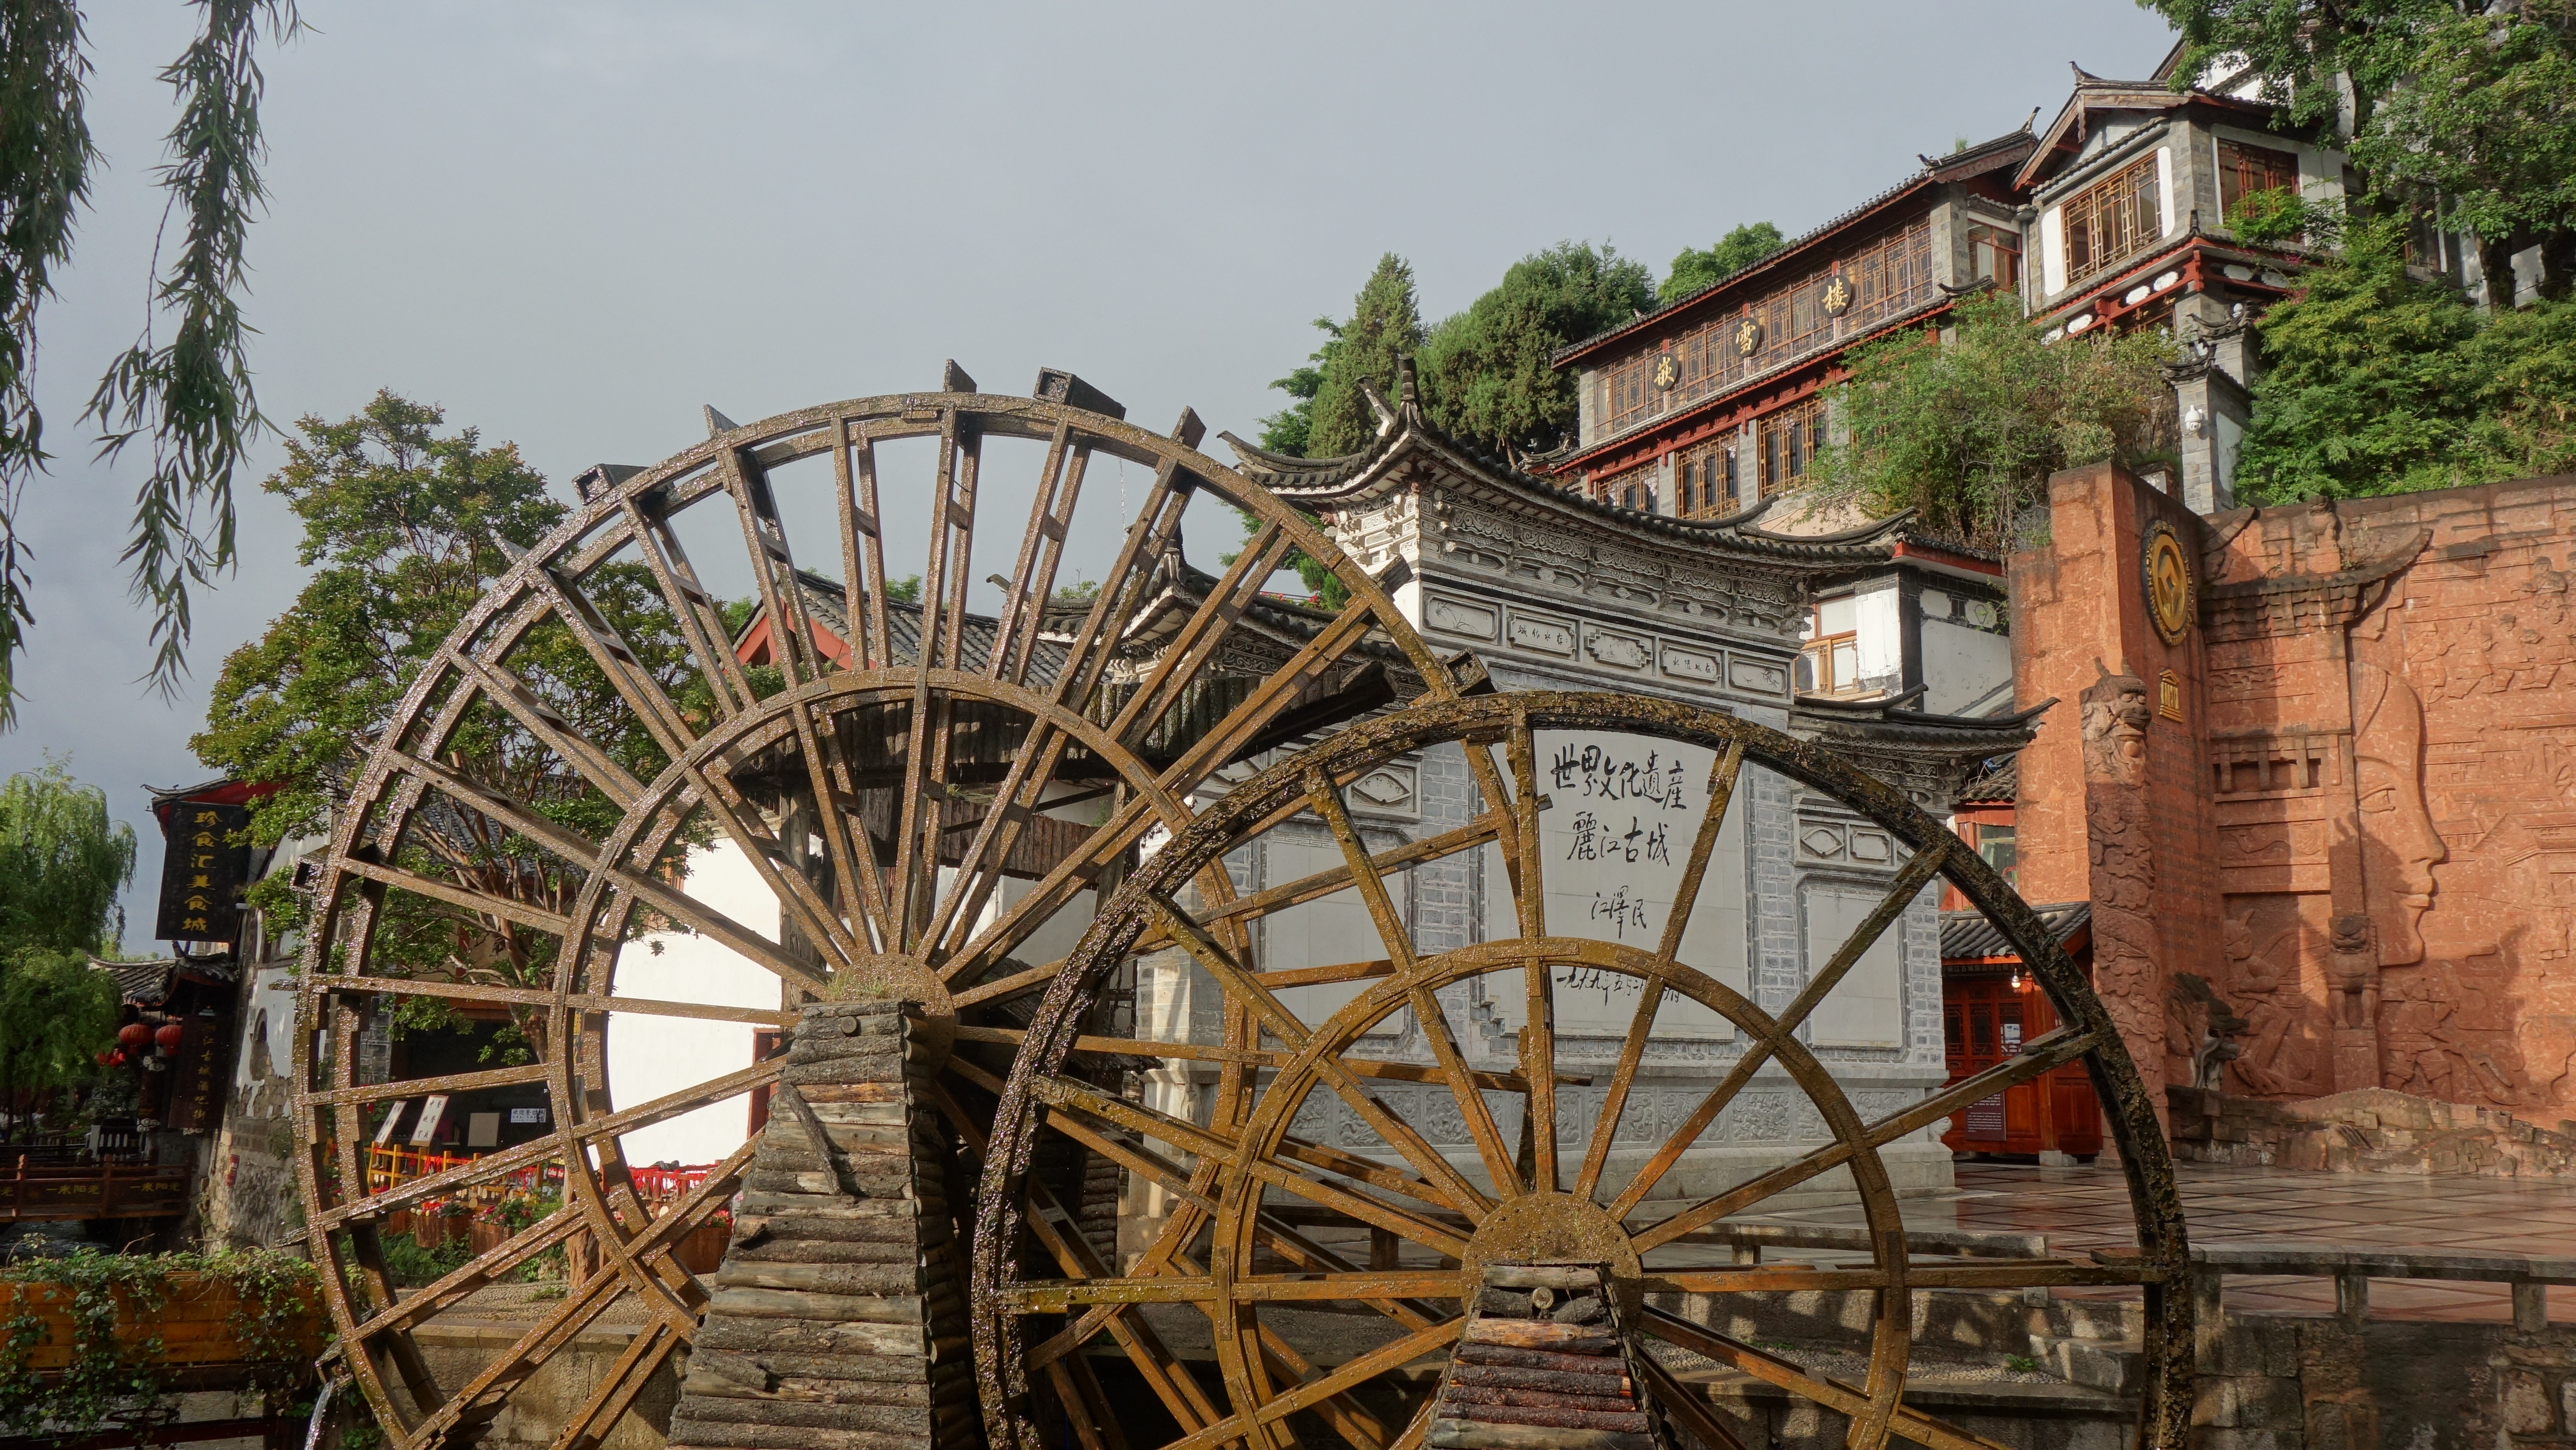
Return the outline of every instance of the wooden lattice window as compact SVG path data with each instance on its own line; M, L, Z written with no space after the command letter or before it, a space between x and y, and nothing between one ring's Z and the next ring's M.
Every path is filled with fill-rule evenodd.
M1650 463L1593 479L1589 491L1596 499L1634 510L1653 512L1655 506L1653 485L1655 465Z
M1757 425L1757 447L1761 465L1760 492L1765 497L1793 488L1805 479L1824 438L1825 422L1823 399L1813 397L1763 417Z
M1741 510L1737 449L1733 435L1697 444L1681 453L1676 461L1676 491L1681 513L1687 517L1721 517Z
M2296 194L2300 185L2296 153L2238 143L2224 138L2216 142L2222 222L2233 216L2240 197L2264 191L2286 190Z
M2109 268L2151 247L2162 235L2162 204L2157 152L2151 152L2066 203L2062 216L2067 281L2070 285Z

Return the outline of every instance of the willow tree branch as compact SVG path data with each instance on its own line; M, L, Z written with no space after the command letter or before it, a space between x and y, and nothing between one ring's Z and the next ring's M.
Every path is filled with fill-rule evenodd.
M174 212L184 220L177 257L157 273L153 303L141 338L109 364L82 417L99 425L99 457L114 458L138 437L149 439L153 467L137 492L132 531L123 558L133 564L131 596L152 611L155 658L145 679L165 696L177 687L191 630L191 588L233 565L235 554L234 473L263 425L253 393L238 295L245 287L244 243L253 213L265 197L259 169L265 153L258 113L264 84L254 53L262 21L279 44L298 29L293 0L197 0L204 18L200 36L160 76L180 95L181 117L168 137L171 159L159 172L168 196L163 228ZM167 343L157 340L154 327L166 314L172 326Z
M26 485L48 458L42 446L42 420L32 387L38 305L53 293L52 269L70 256L74 218L88 194L90 170L98 156L83 114L88 73L79 12L72 0L0 0L0 730L14 724L18 694L14 667L33 617L28 602L28 547L17 531L17 516Z

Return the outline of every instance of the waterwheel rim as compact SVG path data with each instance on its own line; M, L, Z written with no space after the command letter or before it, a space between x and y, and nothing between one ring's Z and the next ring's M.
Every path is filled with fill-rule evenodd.
M1900 795L1818 747L1714 711L1624 696L1532 692L1426 704L1348 730L1242 783L1111 897L1031 1026L991 1135L969 1298L989 1440L1033 1447L1048 1378L1094 1343L1114 1346L1158 1393L1177 1430L1166 1450L1289 1441L1293 1416L1369 1450L1424 1444L1432 1405L1391 1420L1385 1386L1448 1353L1488 1240L1576 1248L1637 1298L1643 1332L1843 1417L1854 1448L1898 1437L1953 1450L1986 1443L1904 1400L1914 1296L1946 1288L2033 1289L2143 1286L2145 1368L2139 1403L2142 1445L2180 1446L2189 1419L2192 1334L2182 1219L2162 1138L2115 1027L2054 936L1976 853ZM2135 1253L2009 1265L1915 1264L1878 1150L2004 1088L2080 1061L2100 1094L2126 1172L2140 1237ZM2065 1024L2004 1063L1890 1112L1862 1114L1799 1035L1849 966L1934 882L1957 888L2019 952ZM1424 1063L1469 1125L1465 1152L1448 1155L1356 1105L1387 1067L1347 1055L1376 1024L1467 978L1527 973L1533 989L1566 964L1650 983L1582 1131L1524 1137L1472 1122L1496 1085L1460 1086L1480 1066L1432 1042ZM1743 765L1780 773L1885 827L1908 851L1875 911L1801 990L1765 1007L1675 957ZM1686 868L1687 892L1651 948L1548 934L1536 738L1538 731L1618 732L1704 751L1711 785ZM1520 930L1462 949L1414 952L1367 879L1426 860L1419 851L1372 854L1348 827L1346 786L1391 761L1449 743L1500 754L1511 792L1483 798L1484 840L1449 832L1453 848L1523 853L1511 887ZM1067 1076L1090 983L1142 945L1179 945L1253 1017L1262 1084L1239 1103L1221 1099L1201 1123L1152 1112ZM1370 904L1388 954L1339 1008L1309 1023L1284 1007L1257 964L1199 928L1203 918L1240 923L1224 906L1185 898L1193 877L1301 808L1343 843L1341 881ZM1158 1240L1118 1268L1048 1261L1030 1160L1062 1134L1123 1154L1130 1173L1160 1177L1183 1204ZM1839 1167L1853 1175L1872 1248L1866 1265L1721 1270L1656 1264L1693 1232ZM1691 1000L1732 1025L1749 1048L1627 1179L1604 1171L1652 1026L1657 991ZM1796 1159L1662 1208L1645 1196L1750 1079L1754 1049L1776 1061L1820 1114L1826 1141ZM1650 1294L1873 1292L1865 1375L1847 1383L1650 1303ZM1379 1315L1378 1339L1334 1363L1265 1318L1292 1304ZM1520 1031L1516 1089L1526 1113L1567 1126L1546 1015L1534 1009ZM1331 1095L1367 1118L1380 1150L1361 1154L1291 1132L1309 1099ZM1695 1394L1650 1360L1646 1386L1667 1422L1718 1448L1735 1441ZM1360 1265L1352 1251L1304 1239L1279 1202L1398 1241L1393 1263ZM1138 1353L1194 1325L1206 1319L1208 1385L1181 1355ZM1437 1036L1460 1030L1447 1008Z
M308 1057L297 1112L299 1190L345 1364L396 1444L426 1444L473 1432L552 1356L622 1303L640 1307L641 1324L557 1437L564 1447L596 1443L694 1330L708 1295L676 1250L721 1213L750 1156L749 1141L656 1214L620 1144L626 1135L774 1082L778 1058L706 1075L648 1102L613 1099L607 1048L616 1020L649 1017L785 1029L802 1000L861 983L935 1001L967 1041L947 1077L959 1096L996 1089L1016 1031L991 1011L1042 989L1051 967L1014 954L1154 834L1186 832L1192 791L1287 724L1322 729L1384 697L1370 659L1447 698L1458 688L1380 588L1307 519L1198 451L1194 416L1163 437L1131 425L1081 383L1050 373L1033 400L952 390L833 403L722 431L655 468L602 474L577 514L515 561L422 672L350 788L314 898L297 1000ZM378 1106L428 1095L534 1087L547 1095L548 1131L470 1162L378 1189L370 1182L365 1125ZM385 1275L382 1225L395 1210L551 1171L565 1184L560 1208L407 1296ZM367 1016L402 1001L517 1011L535 1060L427 1079L365 1082L357 1046ZM586 1237L602 1261L477 1374L441 1379L421 1351L418 1330L471 1309L474 1293ZM693 931L778 978L776 1007L635 998L618 992L617 964L654 925ZM767 931L693 896L670 868L693 843L730 845L775 901L781 926ZM926 449L932 513L913 606L888 560L895 452ZM1031 465L1025 510L1011 517L1012 571L976 610L976 529L1013 446ZM1185 569L1179 541L1194 504L1248 514L1241 551L1214 574ZM481 937L472 969L437 970L407 959L394 929L444 912ZM1299 553L1326 564L1350 602L1318 611L1263 598L1271 572ZM450 746L478 731L507 735L542 789L467 769ZM1088 604L1057 608L1067 560L1088 529L1117 559ZM584 662L599 686L576 712L537 659L541 647ZM720 610L725 557L757 607L740 630ZM1095 476L1112 459L1144 469L1133 499ZM1096 792L1098 823L1067 818L1073 773ZM842 571L837 587L799 564L817 552ZM808 474L801 513L786 481L799 464ZM1127 631L1148 616L1161 633L1140 647ZM744 641L766 630L763 663L747 660ZM621 626L655 619L651 642Z

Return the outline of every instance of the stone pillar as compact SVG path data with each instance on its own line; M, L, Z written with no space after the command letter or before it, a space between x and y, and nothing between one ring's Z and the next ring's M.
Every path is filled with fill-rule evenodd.
M809 1005L799 1023L738 1207L734 1233L671 1420L671 1450L948 1450L981 1444L962 1286L964 1257L953 1237L945 1180L947 1154L923 1094L935 1057L927 1026L912 1003L876 1002Z
M2180 632L2167 639L2150 612L2145 558L2150 535L2169 528L2195 574L2208 532L2192 511L2113 466L2061 473L2050 482L2050 542L2010 560L2016 697L2021 708L2059 700L2020 759L2017 823L2021 894L2035 903L2090 902L2094 985L2133 1056L2153 1107L2162 1115L2167 1081L2188 1085L2201 1044L2192 1023L2169 1012L2167 999L2177 972L2211 979L2219 972L2220 931L2200 625L2187 603Z

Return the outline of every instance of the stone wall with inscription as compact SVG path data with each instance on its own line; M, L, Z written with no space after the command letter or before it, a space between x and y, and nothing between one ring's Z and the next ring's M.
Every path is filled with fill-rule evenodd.
M2190 629L2178 647L2156 637L2135 534L2081 528L2131 501L2161 517L2163 497L2105 469L2055 481L2052 548L2014 561L2023 698L2061 692L2098 657L2137 686L2136 707L2101 712L2107 739L2140 714L2153 786L2129 794L2150 824L2141 857L2157 899L2207 924L2189 939L2159 938L2161 972L2199 972L2244 1021L2222 1073L2227 1091L2283 1101L2377 1086L2557 1121L2576 1103L2576 748L2575 476L2188 518ZM2083 791L2069 741L2095 733L2090 707L2083 721L2053 722L2024 758L2021 842L2024 893L2036 899L2091 895L2103 931L2103 835L2118 830L2122 798ZM2080 576L2126 592L2118 604L2020 587ZM2200 1027L2168 1013L2167 1063L2190 1059ZM2169 841L2166 824L2206 820L2206 826Z

